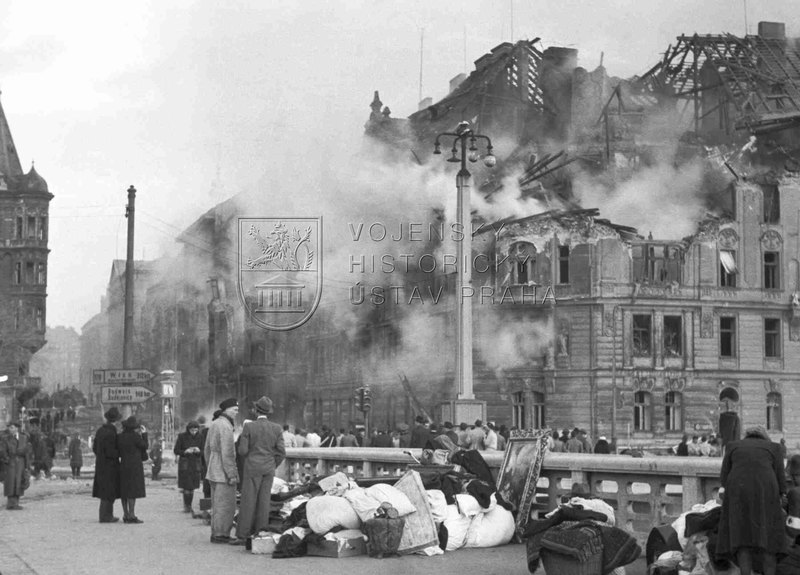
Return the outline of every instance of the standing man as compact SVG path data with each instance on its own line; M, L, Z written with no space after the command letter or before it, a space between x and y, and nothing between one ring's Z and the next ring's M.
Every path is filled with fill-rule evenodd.
M237 537L229 542L233 545L244 545L248 537L268 527L269 521L271 490L276 469L285 458L285 450L281 426L268 420L268 416L273 410L273 403L267 396L262 396L255 404L257 419L245 424L239 439L238 453L244 458L241 503L236 532Z
M410 442L410 448L426 448L428 443L432 438L425 420L420 414L415 419L415 426L411 433Z
M152 481L158 481L163 461L163 448L160 434L156 433L149 454L151 462Z
M220 404L220 416L211 423L204 449L205 459L207 463L206 479L210 482L212 503L211 526L211 543L227 543L231 541L230 532L232 528L236 505L236 486L239 480L237 468L234 441L234 419L238 413L238 401L234 398L228 398Z
M105 523L119 522L119 518L113 515L114 500L119 498L120 486L120 457L117 444L117 430L114 424L121 419L121 415L117 407L111 407L104 415L106 422L96 432L92 448L96 457L93 487L93 497L100 499L99 514L99 522Z
M80 479L80 471L83 464L83 457L80 436L79 432L74 432L71 440L68 446L68 452L73 479Z
M7 510L20 510L19 499L30 484L30 468L31 450L27 434L22 431L19 422L13 421L8 424L8 429L5 435L0 438L0 466L5 467L4 494L7 498Z

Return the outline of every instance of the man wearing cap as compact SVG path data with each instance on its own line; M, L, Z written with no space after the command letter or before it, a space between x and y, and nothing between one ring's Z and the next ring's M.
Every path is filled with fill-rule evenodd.
M117 445L117 430L114 423L121 420L121 415L117 407L112 407L103 415L106 421L96 432L92 447L94 453L96 457L93 487L93 497L100 499L99 514L99 522L105 523L119 522L119 518L114 516L113 511L114 500L120 497L120 456Z
M229 542L233 545L244 545L248 537L268 527L269 521L271 490L276 469L285 458L285 449L281 425L268 420L268 416L273 410L273 403L268 397L262 396L255 404L257 419L245 424L239 439L238 453L244 460L240 511L236 531L236 538Z
M211 484L212 509L211 518L211 543L227 543L231 540L230 536L236 507L236 487L239 478L237 469L234 442L234 419L238 413L238 401L234 398L229 398L220 403L220 415L211 423L204 449L204 453L207 466L206 478Z

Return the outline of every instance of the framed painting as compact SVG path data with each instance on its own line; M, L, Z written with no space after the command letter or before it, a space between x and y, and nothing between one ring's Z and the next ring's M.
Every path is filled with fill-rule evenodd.
M513 505L516 518L515 524L517 534L521 535L530 519L530 512L535 496L536 487L547 446L549 430L515 430L511 432L497 480L497 491L506 501Z

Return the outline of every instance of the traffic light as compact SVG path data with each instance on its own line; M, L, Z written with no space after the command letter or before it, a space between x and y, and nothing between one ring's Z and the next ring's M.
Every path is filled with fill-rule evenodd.
M362 402L361 411L364 412L370 411L371 407L371 391L369 387L363 387L362 390Z
M364 388L360 387L354 390L354 398L355 408L361 412L363 403L362 401L363 397L362 393Z

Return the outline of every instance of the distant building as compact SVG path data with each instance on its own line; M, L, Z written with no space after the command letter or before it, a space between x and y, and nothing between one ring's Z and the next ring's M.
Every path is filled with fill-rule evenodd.
M49 213L49 203L53 196L49 191L46 182L32 166L28 173L23 172L4 111L0 105L0 375L7 375L9 380L0 384L0 426L16 415L18 407L13 399L17 391L26 386L40 384L39 379L30 375L30 359L45 343Z
M33 375L40 378L43 391L51 394L59 389L79 387L80 379L80 337L74 328L59 326L47 328L45 335L48 343L31 359L30 370Z

